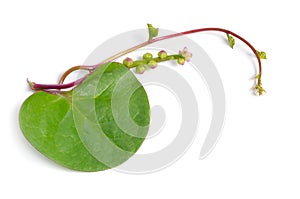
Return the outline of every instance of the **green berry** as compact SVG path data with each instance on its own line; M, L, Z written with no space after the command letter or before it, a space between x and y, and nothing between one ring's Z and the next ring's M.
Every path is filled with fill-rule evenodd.
M128 57L123 60L123 64L127 67L128 67L132 66L134 62L131 58Z
M185 59L183 58L178 58L177 63L181 65L184 65L185 61Z
M148 65L147 63L148 67L150 67L152 69L156 68L158 65L156 61L152 60L150 61L149 61Z
M146 71L146 67L144 65L140 65L136 67L136 73L138 74L142 74Z
M167 52L163 50L162 50L158 52L158 55L161 59L165 59L163 58L167 57Z
M143 56L144 61L145 60L152 59L153 55L150 53L145 53Z

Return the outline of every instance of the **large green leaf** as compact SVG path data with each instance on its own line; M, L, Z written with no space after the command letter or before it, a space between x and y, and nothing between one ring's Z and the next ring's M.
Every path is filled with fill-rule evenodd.
M132 156L139 148L148 132L148 126L150 121L149 110L149 105L147 95L142 86L131 72L121 64L113 62L99 68L76 88L67 94L61 95L42 92L37 92L30 96L23 104L20 111L20 126L24 135L33 146L44 155L61 165L75 170L88 171L93 171L104 170L118 165L122 163Z

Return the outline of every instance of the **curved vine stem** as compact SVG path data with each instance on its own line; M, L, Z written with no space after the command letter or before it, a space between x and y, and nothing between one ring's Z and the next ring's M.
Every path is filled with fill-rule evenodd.
M64 73L60 80L58 85L36 84L34 82L30 82L30 85L33 90L54 89L60 89L71 88L76 86L83 81L84 77L73 82L67 84L63 84L64 81L67 76L74 71L79 70L89 70L90 72L94 70L98 67L104 64L112 61L120 57L150 44L164 40L180 36L196 33L210 31L216 31L221 32L232 35L240 40L248 46L256 57L258 62L258 66L259 72L257 76L257 83L255 87L256 88L260 96L265 91L263 90L261 81L262 71L261 61L258 53L256 49L245 39L239 35L231 31L226 29L210 27L211 28L206 28L196 29L168 35L154 38L138 45L132 47L124 51L120 52L115 55L114 55L95 65L87 66L76 66L71 68Z
M68 75L75 71L80 70L86 70L90 72L94 69L93 68L92 66L75 66L71 68L66 71L61 77L59 81L59 84L63 84L64 81Z
M195 29L178 33L173 34L165 36L158 37L128 49L115 55L110 57L103 61L98 64L99 65L109 62L138 49L145 46L159 41L185 35L202 32L209 31L216 31L221 32L232 35L240 40L246 44L252 51L256 57L257 58L259 70L258 83L261 84L262 67L260 58L255 48L245 39L239 35L229 30L220 28L202 28L200 29Z

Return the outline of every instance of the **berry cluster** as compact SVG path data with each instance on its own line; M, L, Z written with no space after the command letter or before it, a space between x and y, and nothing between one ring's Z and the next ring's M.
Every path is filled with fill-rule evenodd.
M192 57L192 53L188 51L187 47L183 47L185 48L181 52L181 49L178 54L168 55L166 51L162 50L158 52L157 57L152 57L154 56L150 53L146 53L143 55L141 60L134 60L128 57L123 60L123 63L126 67L131 68L136 68L136 73L141 74L145 72L147 68L155 69L158 65L159 62L174 60L177 60L177 64L184 65L185 61L189 62L190 61Z

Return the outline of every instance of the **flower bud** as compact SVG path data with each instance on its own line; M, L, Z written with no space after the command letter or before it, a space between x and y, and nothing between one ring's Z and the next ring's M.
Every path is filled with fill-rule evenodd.
M136 73L138 74L142 74L146 71L146 67L144 65L140 65L136 67Z
M123 60L123 64L127 67L128 67L132 66L134 62L131 58L128 57Z
M167 52L163 50L162 50L158 52L158 55L161 59L165 59L163 58L167 57Z
M150 61L149 61L148 65L147 63L148 67L150 67L152 69L156 68L158 65L156 61L152 60Z
M152 59L153 55L150 53L146 53L143 55L143 59L147 60L148 59Z
M185 59L183 58L178 58L177 61L178 64L183 65L184 65L185 61Z
M192 57L192 53L189 52L187 48L188 47L184 47L183 51L179 51L179 54L183 56L188 63L190 61Z

